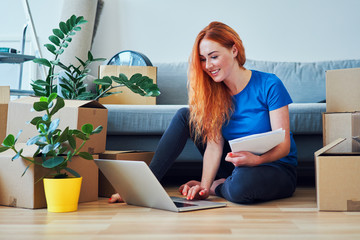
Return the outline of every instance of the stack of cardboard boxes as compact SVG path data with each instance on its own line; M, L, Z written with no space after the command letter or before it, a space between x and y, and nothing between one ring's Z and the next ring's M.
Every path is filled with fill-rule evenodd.
M323 137L324 147L315 153L317 200L318 209L321 211L360 211L360 110L360 68L355 68L351 69L330 70L326 72L326 111L323 115Z
M11 160L15 153L9 150L0 154L0 205L28 208L42 208L46 207L46 203L43 186L42 182L36 183L39 178L47 174L42 167L31 165L24 176L20 176L28 166L28 162L22 159ZM82 151L86 151L92 154L94 158L99 158L99 154L103 158L123 159L120 151L117 155L110 155L114 153L106 151L107 114L108 110L101 104L96 101L65 100L65 107L58 112L54 117L60 119L59 129L65 129L68 125L70 129L80 129L83 124L90 123L95 127L102 125L104 130L99 134L92 135L90 140L83 146ZM23 155L31 157L37 148L35 145L27 146L26 141L37 134L35 127L27 122L40 114L31 110L34 102L39 101L38 97L26 97L9 101L10 97L10 91L9 87L1 87L0 108L1 112L0 117L0 143L9 134L17 135L21 129L22 131L17 141L18 149L24 148ZM99 171L94 161L89 161L78 157L69 163L69 167L77 171L83 178L79 202L97 201L100 192L104 189L110 189L111 183L102 181L99 187ZM143 160L144 155L147 161L151 160L150 155L143 153L133 153L132 159L139 160Z

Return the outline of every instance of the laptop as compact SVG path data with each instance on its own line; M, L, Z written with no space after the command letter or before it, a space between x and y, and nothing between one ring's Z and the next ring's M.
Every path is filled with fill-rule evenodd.
M170 197L145 162L141 161L111 160L105 159L95 159L94 161L105 176L127 204L177 212L191 211L212 208L225 207L227 203L222 203L203 200L187 200L184 198L174 197Z

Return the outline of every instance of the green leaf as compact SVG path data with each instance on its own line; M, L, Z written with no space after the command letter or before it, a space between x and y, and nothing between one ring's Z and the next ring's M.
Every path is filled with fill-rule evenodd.
M72 40L72 38L70 37L68 37L64 39L66 41L70 43Z
M81 64L84 68L86 67L86 63L79 58L77 57L75 57Z
M47 153L53 150L55 149L53 148L55 148L53 144L49 144L45 146L44 146L42 150L42 153L46 155Z
M36 63L46 66L50 68L52 66L51 64L47 59L43 58L36 58L32 60L35 64Z
M72 26L75 26L77 24L76 20L77 22L77 17L74 15L73 14L70 18L70 22Z
M56 50L55 53L61 55L64 51L65 50L61 48L61 49Z
M79 16L78 18L77 16L76 23L77 24L82 24L81 21L83 21L87 22L86 19L85 21L83 16Z
M54 36L55 34L58 38L63 39L65 37L63 33L60 29L53 29Z
M133 75L132 75L129 81L132 83L136 83L140 81L142 78L142 74L138 73Z
M59 125L60 119L56 119L52 121L49 127L48 132L51 133L55 131Z
M80 20L78 24L78 25L83 24L89 22L86 20Z
M64 162L65 161L64 157L58 156L57 157L51 158L47 160L42 163L42 166L46 168L53 168L58 166Z
M60 21L59 26L62 32L66 35L68 34L69 30L67 27L65 22L61 22Z
M57 97L57 93L51 93L47 100L48 104L49 103L56 99Z
M101 79L97 79L93 81L95 84L104 86L108 87L112 85L112 79L108 76L106 76Z
M36 126L38 122L42 120L42 117L37 117L33 118L30 122L31 124Z
M71 72L71 69L70 68L66 66L62 63L59 61L57 65L63 69L68 72Z
M39 136L35 136L29 139L26 144L28 145L32 145L36 143L40 140L41 136L37 135Z
M35 102L33 105L34 110L39 112L42 111L47 110L48 108L48 103L46 102Z
M92 62L99 61L104 61L107 59L105 58L96 58L92 60Z
M68 133L69 127L65 127L67 128L62 132L57 140L57 142L63 143L64 142L68 139Z
M88 135L81 132L79 132L75 134L76 137L86 141L87 140L89 140L89 137L86 136Z
M92 60L94 59L92 54L89 50L88 52L88 58L90 61L94 61Z
M69 168L65 168L66 172L67 171L75 177L81 177L81 175L74 170Z
M41 133L45 134L46 132L47 127L46 126L44 123L40 123L38 127L38 131L39 129Z
M21 153L22 155L23 149L21 149L16 155L12 157L11 161L15 160L16 159L20 158Z
M99 126L93 131L92 131L91 135L100 133L103 129L103 128L101 125Z
M55 54L56 47L54 45L50 44L44 44L44 45L48 50L49 51L54 54Z
M51 110L50 114L51 116L55 114L57 112L66 105L65 104L65 103L63 98L58 97L56 101L56 103L52 110Z
M93 130L93 125L91 124L84 124L81 128L82 132L84 132L86 134L91 134Z
M10 134L4 139L4 140L2 144L4 147L12 147L15 143L15 139L14 135Z
M48 102L48 98L44 96L43 96L42 97L41 96L39 100L41 101L39 102Z
M68 47L68 43L64 42L65 43L61 43L60 46L64 48L67 48Z
M0 147L0 153L3 152L8 151L6 150L10 149L10 147L6 147L2 146L4 147Z
M33 163L29 163L28 165L22 174L21 177L23 177L26 172L32 164Z
M86 152L80 152L78 155L83 158L87 160L93 160L93 157L90 153Z
M50 35L52 36L48 36L50 37L48 38L51 42L57 46L60 46L60 40L57 36L53 35Z
M70 135L68 135L68 140L69 144L72 149L76 149L76 141L74 137Z
M81 31L81 27L74 27L73 30L76 31Z

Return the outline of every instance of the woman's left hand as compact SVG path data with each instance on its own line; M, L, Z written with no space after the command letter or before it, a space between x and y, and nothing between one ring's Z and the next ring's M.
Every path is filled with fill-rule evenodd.
M225 159L227 161L233 163L234 166L236 167L241 166L245 166L252 167L261 164L260 160L260 156L251 153L249 152L244 151L240 152L236 152L234 153L232 152L228 153Z

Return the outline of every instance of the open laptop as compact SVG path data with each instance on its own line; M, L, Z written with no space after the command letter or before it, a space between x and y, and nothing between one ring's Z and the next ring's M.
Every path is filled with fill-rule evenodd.
M99 159L95 159L95 162L99 168L115 189L117 191L127 204L146 207L178 212L190 211L204 209L221 207L225 207L227 203L223 203L201 200L195 200L189 201L184 198L174 197L170 197L144 161L134 161Z

